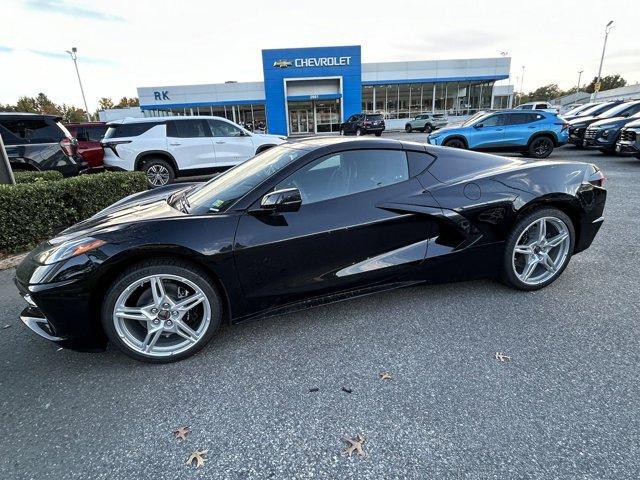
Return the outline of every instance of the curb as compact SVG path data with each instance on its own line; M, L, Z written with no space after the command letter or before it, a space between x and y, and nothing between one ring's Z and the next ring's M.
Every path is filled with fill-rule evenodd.
M23 254L14 255L0 260L0 271L16 267L26 256L26 253L21 253Z

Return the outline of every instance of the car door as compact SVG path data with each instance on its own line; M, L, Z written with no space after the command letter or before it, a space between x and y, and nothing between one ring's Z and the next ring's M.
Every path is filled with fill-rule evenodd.
M429 195L415 177L409 177L406 152L400 150L352 150L328 154L312 161L278 184L274 189L299 188L303 203L298 211L274 214L254 214L250 210L240 218L236 238L236 265L246 299L254 309L258 310L308 297L375 284L400 280L422 262L426 254L428 239L435 226L425 215L390 210L383 206L420 195Z
M357 115L353 115L349 117L345 123L343 130L343 133L347 134L348 133L353 133L355 130L355 125L357 121L358 117Z
M213 145L213 141L209 127L205 120L199 119L178 119L167 122L167 146L168 150L174 158L180 170L200 169L213 168L215 165L215 154Z
M212 133L217 167L223 167L234 166L247 160L255 155L255 148L251 136L232 123L217 119L207 120Z
M470 148L479 149L492 149L502 147L504 142L504 123L506 118L506 114L494 114L479 120L473 126L473 131L468 140Z
M516 146L517 147L526 146L533 134L540 130L545 118L543 114L537 113L514 112L506 115L506 119L504 145L506 147Z

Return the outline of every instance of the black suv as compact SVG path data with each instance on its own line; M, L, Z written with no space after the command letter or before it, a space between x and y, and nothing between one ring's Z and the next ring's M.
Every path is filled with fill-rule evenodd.
M11 166L14 171L23 170L55 170L60 172L65 176L71 176L76 175L87 168L87 164L77 152L77 142L60 122L61 118L57 116L25 113L0 113L0 131Z
M635 102L608 102L598 107L597 109L583 116L580 116L568 121L569 125L569 142L580 148L586 146L585 141L585 135L587 128L592 124L601 120L609 119L617 117L628 117L633 115L638 112L639 108Z
M382 114L367 114L362 113L353 115L347 119L348 120L340 125L340 134L343 135L354 134L358 136L371 133L375 134L376 136L380 136L385 129L385 122Z
M640 159L640 120L636 120L627 124L621 131L615 149L617 153L628 155L633 155Z

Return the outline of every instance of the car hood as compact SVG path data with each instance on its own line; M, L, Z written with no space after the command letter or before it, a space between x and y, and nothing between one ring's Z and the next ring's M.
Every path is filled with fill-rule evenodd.
M606 125L610 125L612 124L616 126L621 126L630 121L630 117L612 117L593 122L589 127L598 127Z
M287 139L285 136L266 134L253 133L252 135L259 141L263 143L270 143L279 144L284 143Z
M91 217L68 228L48 242L55 245L78 237L120 231L133 223L173 217L183 217L187 214L171 206L166 200L173 194L185 190L195 184L173 184L168 186L134 194L124 198Z
M574 126L584 124L589 124L593 122L598 120L598 116L585 116L583 117L579 117L569 120L568 122L570 126Z
M453 131L463 129L468 127L462 127L462 123L457 124L455 123L451 123L446 125L439 129L431 135L440 135L444 133L448 133Z
M640 120L637 119L631 122L626 124L626 128L627 127L635 128L640 127Z

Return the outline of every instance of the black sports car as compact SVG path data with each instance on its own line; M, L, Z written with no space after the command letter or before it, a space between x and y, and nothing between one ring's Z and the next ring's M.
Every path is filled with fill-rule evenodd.
M533 290L549 285L563 272L572 255L588 248L602 223L606 193L603 174L594 165L576 162L540 161L535 162L393 140L328 138L286 144L273 148L203 184L175 184L130 196L36 248L18 267L16 284L30 305L22 312L22 321L44 337L64 347L83 350L104 348L108 339L133 358L160 363L185 358L202 348L214 335L221 322L234 322L398 286L483 277L498 277L516 289Z

